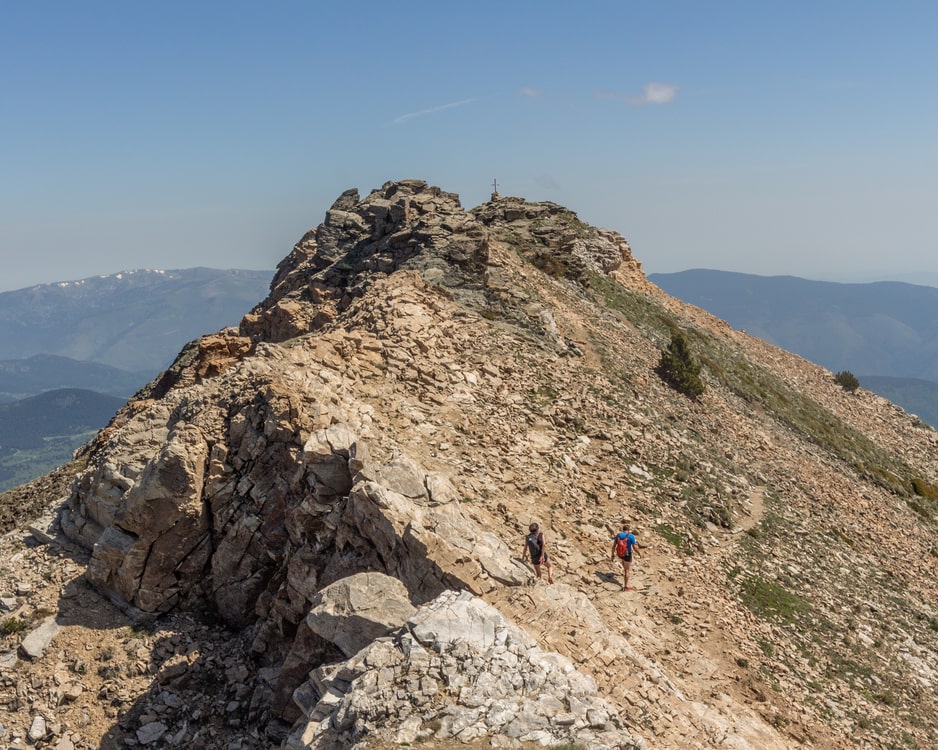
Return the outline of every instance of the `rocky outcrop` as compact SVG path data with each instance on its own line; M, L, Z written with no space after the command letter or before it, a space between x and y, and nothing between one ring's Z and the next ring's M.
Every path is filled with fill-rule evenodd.
M357 190L348 190L336 200L320 226L306 234L278 268L269 297L246 316L241 325L242 334L267 341L280 341L327 327L377 280L400 270L417 269L428 281L442 286L461 299L481 304L482 275L489 258L485 229L462 209L457 196L417 180L405 180L386 184L361 201Z
M481 593L496 582L518 586L527 576L501 541L465 518L460 509L458 494L443 476L429 473L402 455L383 464L369 461L367 451L348 424L339 421L314 431L304 440L297 426L314 423L314 416L304 414L304 403L314 403L326 384L306 376L307 390L290 390L271 384L248 403L228 403L227 428L220 410L205 404L205 390L197 391L198 403L191 403L183 390L170 415L167 401L132 420L114 438L112 458L139 445L141 435L164 438L146 465L103 463L79 488L63 515L63 528L73 539L88 542L94 533L89 579L140 613L163 613L179 603L208 598L229 623L244 626L260 613L296 624L302 617L320 586L355 572L380 569L402 579L417 601L425 601L452 585ZM227 391L239 391L244 373L234 372L216 383ZM223 431L209 437L213 424Z
M584 280L589 273L607 275L625 266L629 269L628 276L637 279L644 279L640 264L633 256L626 240L616 232L592 227L579 220L576 214L568 209L551 202L529 202L520 198L496 196L491 201L473 210L472 214L491 231L493 238L515 247L532 264L551 275Z
M597 750L605 748L645 748L644 743L628 736L615 709L599 697L594 681L578 672L568 659L542 651L531 638L492 607L466 593L445 592L419 609L392 637L378 639L348 660L319 667L295 694L305 718L283 745L289 750L349 748L365 738L396 744L456 739L467 743L484 737L493 747L520 747L520 742L535 742L545 746L577 742Z

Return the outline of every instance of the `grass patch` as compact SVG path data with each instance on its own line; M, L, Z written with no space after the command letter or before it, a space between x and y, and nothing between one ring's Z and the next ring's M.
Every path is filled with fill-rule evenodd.
M674 320L663 308L644 297L631 291L608 276L592 273L587 278L588 287L599 297L606 308L620 313L630 322L637 327L653 334L663 341L669 338L671 332L678 329Z
M666 524L660 524L655 527L655 531L674 547L680 549L686 546L687 540L683 534L672 529Z
M765 639L759 639L757 643L764 656L770 659L774 658L775 654L775 648L774 644L770 641Z
M758 617L786 625L795 623L811 612L811 606L806 600L790 592L772 581L757 575L742 581L741 586L741 597L744 605Z

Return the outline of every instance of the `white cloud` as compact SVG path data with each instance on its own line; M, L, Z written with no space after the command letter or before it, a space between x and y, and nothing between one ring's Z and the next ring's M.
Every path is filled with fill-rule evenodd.
M678 89L676 85L657 82L650 82L645 85L642 93L637 95L627 95L609 91L598 91L596 95L598 99L615 99L632 105L639 106L650 104L668 104L675 98Z
M519 92L521 95L533 98L537 98L542 96L542 91L538 89L531 87L524 87L519 90Z
M644 98L644 103L662 104L671 102L675 97L677 90L677 86L670 84L655 82L650 82L645 85L643 100Z
M475 102L477 99L466 99L460 101L439 105L425 109L405 114L397 117L392 120L392 124L401 124L410 120L420 117L436 113L440 111L466 105Z

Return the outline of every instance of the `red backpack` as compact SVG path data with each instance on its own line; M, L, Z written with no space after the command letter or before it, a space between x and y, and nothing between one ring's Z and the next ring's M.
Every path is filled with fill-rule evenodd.
M624 559L627 556L629 551L628 538L628 532L621 532L616 536L615 549L617 556Z

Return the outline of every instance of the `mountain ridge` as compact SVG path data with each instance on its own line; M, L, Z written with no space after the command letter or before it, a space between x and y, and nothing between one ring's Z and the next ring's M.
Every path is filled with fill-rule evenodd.
M938 437L899 408L863 389L847 394L825 369L738 330L649 283L624 237L588 226L564 207L500 196L466 213L455 196L418 181L400 181L361 196L348 190L279 265L267 298L245 315L240 326L196 340L83 450L60 522L93 589L80 589L82 597L107 596L133 616L155 618L151 637L114 637L118 660L139 696L121 703L126 725L80 698L57 710L63 722L81 709L110 738L163 736L204 743L210 730L245 747L318 748L375 744L585 742L592 747L847 748L928 742L938 728L934 691L938 647L934 541ZM698 401L676 393L654 371L674 333L686 336L706 387ZM250 660L224 650L232 677L213 671L208 630L180 632L182 617L205 608L226 621ZM635 525L644 550L633 566L634 592L621 592L621 570L608 556L623 515ZM547 585L515 558L532 519L544 528L556 583ZM382 599L400 601L376 629L388 637L347 642L366 628L334 602ZM513 651L457 628L458 621L489 623L479 632L516 633L497 617L524 629ZM590 680L572 687L543 667L542 652ZM472 658L472 681L444 658L452 649ZM48 569L54 546L25 551L37 570ZM538 672L536 688L506 666L519 659ZM495 608L456 610L448 590ZM223 688L220 697L196 689L207 673ZM440 608L462 614L445 629L435 617ZM92 674L81 679L94 694L109 687ZM36 593L55 598L57 572ZM902 540L881 556L880 538ZM190 724L194 705L206 723Z
M64 388L48 391L10 403L0 403L0 491L28 481L54 467L68 462L76 450L105 425L126 400L86 389Z

